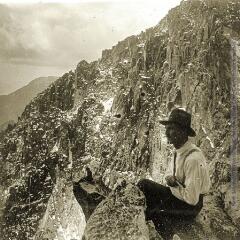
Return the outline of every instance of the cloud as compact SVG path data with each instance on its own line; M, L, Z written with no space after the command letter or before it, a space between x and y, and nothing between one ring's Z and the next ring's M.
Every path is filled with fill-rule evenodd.
M111 1L107 2L96 2L72 4L49 3L45 3L13 5L0 5L0 61L18 64L65 66L74 62L76 63L82 59L85 59L90 61L99 58L103 49L110 47L129 35L136 34L148 27L155 25L167 12L169 8L169 4L165 5L158 3L161 1L153 2L147 5L146 2L118 2ZM169 1L174 7L180 0Z
M84 58L88 60L93 60L100 56L101 49L101 45L108 46L116 37L109 35L111 26L107 24L110 20L104 15L108 6L105 4L90 4L68 5L64 5L56 4L39 4L20 6L8 6L0 5L0 11L1 15L0 36L0 55L1 61L19 64L46 65L57 65L59 66L68 64L68 62L77 61Z

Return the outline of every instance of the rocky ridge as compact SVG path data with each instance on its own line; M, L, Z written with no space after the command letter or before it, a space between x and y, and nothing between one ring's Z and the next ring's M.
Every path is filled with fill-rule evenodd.
M196 220L187 231L176 227L176 231L185 239L192 239L193 235L199 239L238 239L240 214L237 205L239 201L239 168L236 130L239 128L238 114L239 104L239 73L240 5L238 1L200 0L181 1L181 5L171 10L158 25L143 32L137 36L132 36L120 42L111 49L103 51L101 60L90 63L81 60L74 72L70 71L61 77L29 104L14 129L7 131L1 142L1 209L2 235L9 239L67 239L65 232L75 232L73 238L80 239L82 230L77 233L76 225L85 226L80 207L76 203L70 190L73 182L80 180L88 167L93 175L93 183L99 193L106 196L87 221L84 235L85 239L130 239L162 239L150 225L144 221L144 199L134 185L141 178L150 176L160 183L168 161L171 156L171 148L167 145L163 129L159 123L159 119L167 116L172 108L178 106L186 108L193 116L193 128L197 131L196 144L202 148L209 162L211 173L212 187L211 192L205 199L205 206ZM57 198L59 209L50 209L53 196ZM60 209L63 203L67 206L64 211ZM82 208L88 209L87 201ZM58 221L51 221L57 216ZM69 225L69 219L73 219Z

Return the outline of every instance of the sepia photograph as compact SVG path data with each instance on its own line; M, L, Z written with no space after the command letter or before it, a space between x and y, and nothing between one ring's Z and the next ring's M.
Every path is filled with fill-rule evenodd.
M240 0L0 0L0 240L240 240L240 140Z

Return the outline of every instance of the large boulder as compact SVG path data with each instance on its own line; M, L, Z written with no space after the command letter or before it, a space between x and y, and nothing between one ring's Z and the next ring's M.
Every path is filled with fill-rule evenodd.
M119 185L105 200L100 203L94 212L89 219L84 234L84 239L88 240L113 239L149 239L149 231L145 221L144 212L144 197L143 195L136 186L129 184L130 185L123 186Z

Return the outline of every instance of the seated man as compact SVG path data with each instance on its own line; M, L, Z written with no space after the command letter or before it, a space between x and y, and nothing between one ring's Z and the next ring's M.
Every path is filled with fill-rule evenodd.
M160 121L161 124L165 125L166 131L166 136L170 144L172 144L176 150L174 153L174 157L170 163L165 174L165 179L166 183L165 186L147 179L143 179L139 181L138 185L145 195L147 207L146 212L146 218L153 220L154 224L164 221L165 217L171 217L175 219L194 219L200 211L203 205L203 195L209 191L210 185L210 181L208 169L205 158L201 150L188 140L189 136L193 137L196 135L194 130L191 127L191 115L182 109L174 109L171 113L168 121Z

